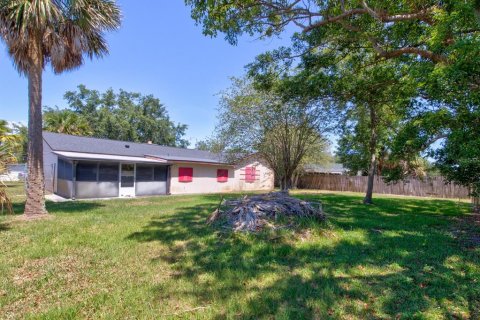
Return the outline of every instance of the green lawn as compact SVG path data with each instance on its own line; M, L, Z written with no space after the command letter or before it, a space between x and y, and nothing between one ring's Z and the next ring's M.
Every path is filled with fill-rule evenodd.
M226 318L317 319L480 319L480 249L465 248L452 236L460 217L468 212L468 204L442 200L426 200L396 197L378 197L374 206L363 206L361 195L296 193L301 197L323 202L330 221L326 224L318 224L312 221L300 221L301 226L293 233L249 235L221 232L205 224L206 218L219 202L219 195L185 196L48 204L53 219L34 222L23 222L11 217L0 217L0 318L67 319L83 318L98 319L160 319L167 318L222 319ZM21 211L22 196L16 196L15 210ZM22 190L16 186L11 192L17 194Z

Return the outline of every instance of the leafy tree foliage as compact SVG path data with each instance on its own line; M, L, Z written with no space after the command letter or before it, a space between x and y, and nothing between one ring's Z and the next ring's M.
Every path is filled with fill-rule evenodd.
M265 159L274 172L283 190L289 190L294 184L295 178L306 158L311 157L313 152L325 152L326 144L321 135L321 106L310 101L300 100L286 100L274 90L262 91L255 89L249 79L233 79L233 83L230 89L224 92L221 97L219 123L216 129L216 145L223 145L227 153L232 157L241 157L246 154L257 153Z
M215 36L220 32L225 34L227 40L231 43L236 43L238 36L245 33L252 35L259 34L265 37L280 34L288 25L293 24L303 33L318 39L316 48L340 46L350 50L371 50L378 58L392 59L404 56L412 56L438 64L466 60L458 54L468 48L478 50L478 14L480 10L480 4L475 0L458 1L454 0L441 1L431 0L372 0L368 1L348 0L307 0L303 1L289 0L222 0L218 1L186 0L186 4L192 7L192 17L203 26L205 35Z
M454 122L449 127L449 132L448 137L444 142L443 148L438 149L434 153L437 160L436 166L447 180L455 182L469 187L474 200L474 210L480 213L480 115L480 111L477 106L475 110L471 109L469 110L465 109L456 117Z
M225 142L223 142L219 139L222 137L218 136L213 136L208 138L204 140L197 141L195 145L195 149L213 152L214 153L220 153L225 152L226 146Z
M103 93L89 89L81 84L76 91L66 92L64 97L68 105L68 109L45 109L45 129L49 131L79 135L90 135L95 137L145 143L149 141L157 144L170 146L187 147L189 143L184 137L187 126L183 124L176 124L171 121L165 107L158 99L151 95L145 95L121 90L117 93L110 89Z
M369 181L368 186L364 203L372 203L374 176L379 172L387 151L389 142L397 129L413 97L408 80L404 79L403 74L393 65L387 63L377 64L370 67L360 68L356 65L356 59L354 63L347 63L345 68L337 68L337 76L334 84L335 88L332 94L340 102L338 107L343 109L340 118L341 128L338 154L343 164L352 171L368 171Z
M374 176L387 166L386 162L390 144L408 111L416 94L416 86L406 72L406 68L388 61L377 62L370 53L344 53L327 47L323 52L316 51L304 55L301 62L294 72L284 74L284 85L281 90L285 96L307 97L329 102L330 116L326 118L335 133L340 135L338 155L342 163L353 172L361 171L370 177L364 203L372 203ZM266 89L270 86L281 65L276 58L277 54L273 52L262 55L250 66L250 74L256 79L259 86ZM288 68L290 64L286 63L283 68ZM387 167L393 167L390 162Z
M393 155L411 162L419 150L427 150L428 154L435 159L434 168L438 170L447 181L458 183L469 188L474 199L475 211L479 211L480 185L480 110L478 104L442 107L437 110L428 112L415 116L408 120L394 141ZM439 142L440 146L432 147L434 142ZM403 175L399 174L397 179L402 179Z
M205 35L215 36L223 32L229 42L235 44L239 35L247 34L267 37L280 34L289 25L294 25L300 32L294 35L292 46L259 56L251 73L257 74L257 81L267 85L272 78L269 67L273 61L284 60L288 66L300 61L300 72L296 75L293 88L302 96L321 97L343 92L350 87L348 82L337 82L338 67L344 59L356 59L357 64L365 68L390 62L396 70L401 70L415 90L415 105L410 108L388 139L379 139L389 142L391 150L385 150L389 160L397 165L389 173L391 179L401 178L419 168L422 161L419 154L440 138L447 139L437 152L432 152L446 178L469 185L478 180L473 163L478 161L472 153L468 164L456 155L469 154L476 146L475 139L458 140L467 134L463 128L474 128L478 126L474 116L467 116L462 109L470 109L472 114L477 114L480 101L480 2L476 0L457 1L417 0L386 1L382 0L331 0L327 1L313 0L300 1L292 0L223 0L217 1L187 0L186 4L192 6L192 17L203 26ZM345 125L343 145L344 153L357 163L365 165L365 153L358 141L364 141L369 119L357 117L356 121ZM367 85L368 90L360 90L365 96L376 95L368 93L372 88ZM356 107L365 108L373 104L355 103ZM462 165L467 171L458 170ZM407 97L411 97L411 92L407 90Z

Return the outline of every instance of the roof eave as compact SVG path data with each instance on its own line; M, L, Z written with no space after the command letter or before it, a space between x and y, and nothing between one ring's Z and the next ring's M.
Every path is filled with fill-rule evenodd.
M192 164L190 163L197 164L209 165L218 166L227 166L234 167L234 164L219 162L198 161L188 160L169 160L168 163L173 164Z

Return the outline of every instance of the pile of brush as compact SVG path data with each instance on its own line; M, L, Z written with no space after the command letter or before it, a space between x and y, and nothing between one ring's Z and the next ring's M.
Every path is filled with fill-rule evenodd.
M225 226L236 231L241 231L256 232L266 227L275 229L279 227L274 223L283 217L309 217L321 221L325 221L326 217L322 209L321 203L317 203L309 202L292 197L286 192L273 192L268 194L245 196L239 199L229 200L222 200L219 206L208 219L208 223L219 222L223 222Z

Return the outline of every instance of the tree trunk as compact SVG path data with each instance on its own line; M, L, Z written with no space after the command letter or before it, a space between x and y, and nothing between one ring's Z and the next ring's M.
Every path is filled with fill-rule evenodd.
M298 187L298 183L300 175L300 173L296 172L298 173L295 173L292 179L292 189L297 189Z
M292 187L292 179L291 177L283 176L281 182L281 191L286 191L288 192Z
M372 201L373 195L373 191L375 174L376 166L376 157L375 153L372 153L371 158L369 170L368 180L367 187L366 195L363 202L365 204L373 204L373 199Z
M366 195L363 202L365 204L373 204L373 191L377 160L376 158L377 146L377 120L375 111L373 107L370 107L370 125L371 133L369 145L369 149L371 156L369 167L368 182L367 186Z
M477 196L472 198L473 206L473 213L475 213L480 214L480 197Z
M42 126L42 76L43 68L42 55L39 43L34 43L31 47L31 55L30 68L28 74L29 113L28 128L28 151L27 168L28 172L27 176L26 197L26 201L24 214L31 217L49 213L45 209L45 201L44 196L45 192L43 162L43 149Z

